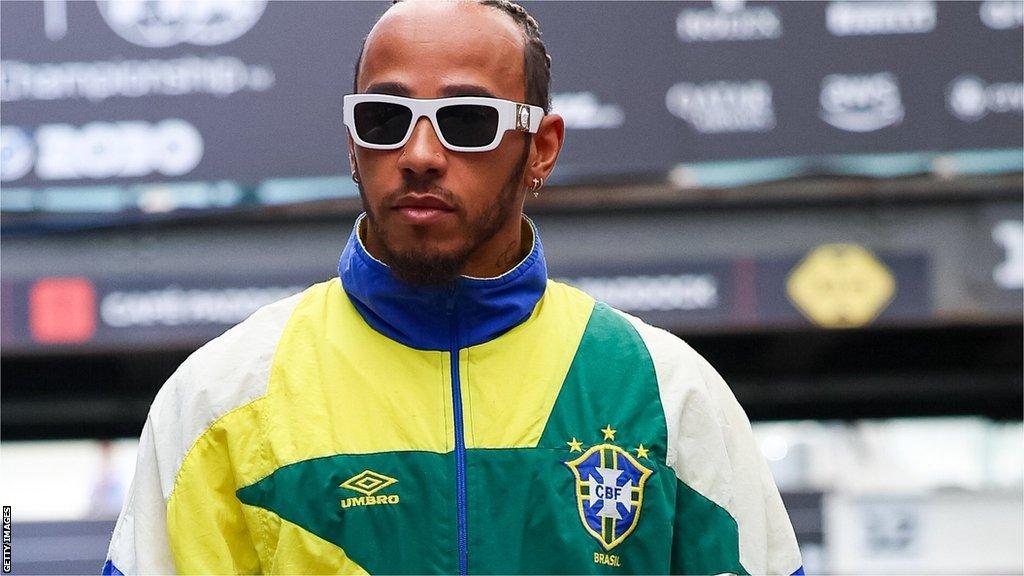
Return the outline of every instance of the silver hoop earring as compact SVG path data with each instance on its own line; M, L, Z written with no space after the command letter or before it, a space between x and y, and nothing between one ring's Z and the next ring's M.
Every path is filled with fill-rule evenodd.
M543 178L533 178L532 181L531 191L533 191L534 198L539 197L539 190L543 185Z
M360 181L358 177L356 172L352 172L351 177L354 182L358 184Z

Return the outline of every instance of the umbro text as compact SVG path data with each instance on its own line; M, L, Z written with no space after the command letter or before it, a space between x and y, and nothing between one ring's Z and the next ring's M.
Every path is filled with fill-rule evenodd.
M347 508L351 507L377 505L397 504L401 501L398 495L393 494L391 495L367 496L351 497L341 500L340 504L342 508Z

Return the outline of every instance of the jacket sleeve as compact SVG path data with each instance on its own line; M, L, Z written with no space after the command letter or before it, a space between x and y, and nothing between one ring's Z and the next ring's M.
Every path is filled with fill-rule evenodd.
M220 386L213 394L205 384L211 377L210 363L202 355L188 359L163 387L154 402L141 435L134 478L114 531L103 570L105 574L255 573L260 571L260 565L241 504L237 498L232 458L226 443L225 413L246 415L252 411L231 409L246 400L239 394L230 394L228 399L215 397L228 386ZM211 373L213 381L224 382L223 374Z
M747 417L723 379L708 362L678 337L624 314L643 339L653 362L665 416L668 440L666 464L676 475L676 503L673 523L672 572L686 574L802 574L802 562L792 526L764 457L755 440Z
M140 437L135 474L128 495L120 513L109 547L102 573L115 575L143 573L148 574L170 574L175 572L169 544L166 519L166 500L162 491L158 457L152 422L148 417Z
M257 412L242 409L266 393L274 350L293 309L306 292L302 292L264 307L242 322L190 355L161 388L150 409L140 440L134 479L116 525L103 569L105 574L169 574L178 571L193 573L257 573L261 566L242 506L235 494L235 471L228 443L229 431L245 440L244 430L255 431L256 423L231 420L231 416L248 417Z
M675 418L675 446L673 467L677 477L677 505L673 549L673 570L683 573L802 574L802 561L792 525L764 457L753 435L747 416L722 378L706 360L689 348L690 361L697 365L695 373L684 369L685 378L694 377L693 386L681 393L682 401Z

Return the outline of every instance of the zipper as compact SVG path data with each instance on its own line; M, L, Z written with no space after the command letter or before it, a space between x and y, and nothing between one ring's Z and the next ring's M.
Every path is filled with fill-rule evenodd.
M459 372L459 349L457 316L455 312L455 296L456 286L452 284L446 304L446 312L449 317L450 325L450 357L455 445L455 462L457 514L458 568L458 573L462 576L468 575L468 551L465 452L465 445L463 423L463 413Z

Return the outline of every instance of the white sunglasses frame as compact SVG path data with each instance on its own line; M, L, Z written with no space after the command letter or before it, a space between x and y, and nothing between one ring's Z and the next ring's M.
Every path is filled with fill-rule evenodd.
M344 123L355 143L360 147L376 150L394 150L403 147L407 142L420 118L425 116L430 120L437 138L445 148L457 152L482 152L494 150L500 143L506 131L512 130L530 133L536 133L545 114L541 107L496 98L482 97L457 97L434 99L418 99L382 94L361 94L344 95ZM438 125L436 113L440 108L453 105L482 105L496 109L498 113L498 124L494 140L485 146L475 147L464 147L456 146L446 141ZM361 139L354 125L354 109L357 104L366 102L384 102L407 106L412 112L412 118L405 136L396 144L372 144Z

